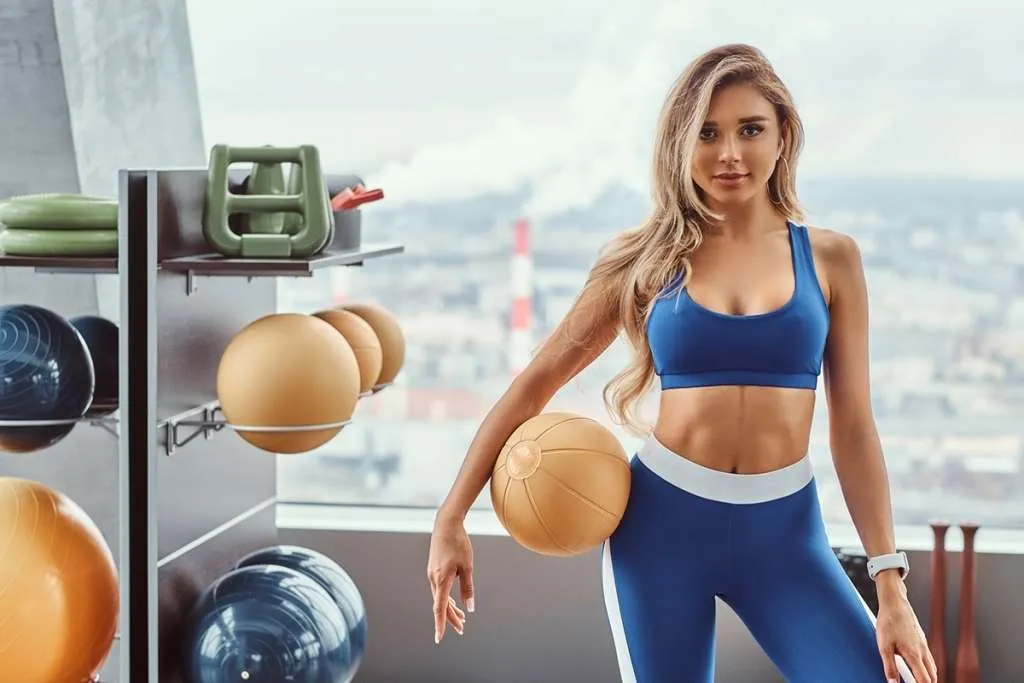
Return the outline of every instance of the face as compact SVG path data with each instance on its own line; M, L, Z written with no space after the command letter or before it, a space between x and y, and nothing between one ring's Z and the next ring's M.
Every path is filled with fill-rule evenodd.
M779 124L773 105L753 86L744 84L726 86L714 95L706 120L700 132L692 161L692 172L695 183L705 192L707 201L713 206L743 203L766 193L767 183L775 168L781 151L782 138Z

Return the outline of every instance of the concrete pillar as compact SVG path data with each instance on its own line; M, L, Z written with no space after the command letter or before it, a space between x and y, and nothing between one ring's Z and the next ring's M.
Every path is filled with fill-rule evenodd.
M117 197L117 172L121 167L206 166L206 155L185 0L4 0L0 5L0 89L5 104L0 109L0 197L45 192L70 192ZM82 424L58 446L43 452L15 457L0 453L0 476L26 476L61 490L78 502L101 528L116 556L118 552L117 440L100 429ZM0 303L37 303L66 316L93 313L120 321L117 275L41 274L30 269L0 268ZM108 663L102 679L108 683L118 680L117 659Z

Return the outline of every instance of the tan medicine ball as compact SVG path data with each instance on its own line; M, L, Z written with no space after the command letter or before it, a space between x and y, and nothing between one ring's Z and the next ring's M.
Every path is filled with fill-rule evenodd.
M360 373L355 354L345 338L324 320L305 314L283 313L264 316L243 328L229 343L222 355L218 369L216 385L222 412L230 424L247 427L284 427L307 426L341 422L351 419L359 396ZM254 431L235 428L238 434L254 446L273 453L301 453L317 448L336 436L341 426L309 431Z
M367 322L373 329L379 341L382 351L382 367L376 383L380 385L387 384L393 381L400 371L404 363L406 346L403 332L395 316L383 307L377 304L363 301L344 304L340 308L354 313Z
M380 343L372 327L364 320L353 312L340 309L329 309L313 314L331 325L346 339L354 352L360 370L360 392L365 393L370 391L376 384L382 368L383 356Z
M562 556L577 555L601 544L611 536L624 514L631 486L631 473L626 453L616 437L606 428L592 419L566 412L547 412L530 419L514 431L501 450L494 467L490 483L490 493L495 513L509 534L523 547L543 555Z

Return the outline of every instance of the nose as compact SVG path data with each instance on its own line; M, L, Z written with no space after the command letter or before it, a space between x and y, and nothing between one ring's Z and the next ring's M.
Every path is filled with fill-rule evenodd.
M719 150L719 161L725 163L732 163L739 160L739 146L736 140L730 136L724 136Z

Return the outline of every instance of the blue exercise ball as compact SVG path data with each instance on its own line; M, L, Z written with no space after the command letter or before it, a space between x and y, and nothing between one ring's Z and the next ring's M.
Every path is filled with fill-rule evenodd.
M93 364L95 379L95 385L92 403L86 413L86 417L95 418L106 416L116 411L119 404L119 327L113 322L98 315L82 315L69 319L70 323L81 335L87 347Z
M350 576L338 563L322 553L303 547L291 545L278 545L258 550L243 557L235 566L240 567L266 565L284 566L302 572L316 581L327 590L344 614L348 627L352 650L353 666L350 677L344 680L349 683L357 672L365 653L367 634L367 614L360 591Z
M88 348L79 332L63 317L43 307L29 304L0 305L0 421L55 421L55 425L0 426L0 451L23 453L35 451L54 445L69 434L91 405L95 386L95 374Z
M184 646L184 678L189 683L341 683L351 669L351 653L343 615L326 590L306 575L286 567L265 565L234 569L216 580L202 593L187 617L182 642Z

